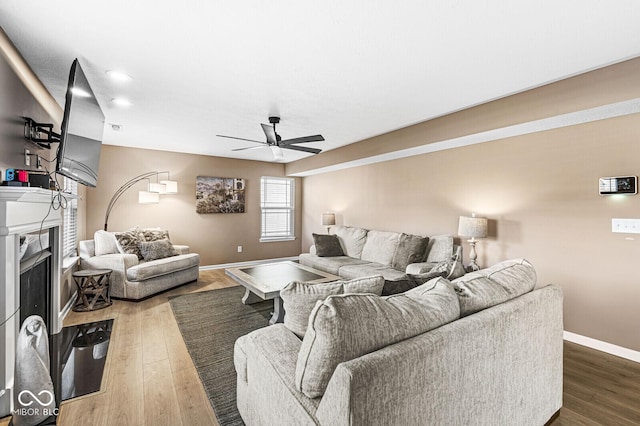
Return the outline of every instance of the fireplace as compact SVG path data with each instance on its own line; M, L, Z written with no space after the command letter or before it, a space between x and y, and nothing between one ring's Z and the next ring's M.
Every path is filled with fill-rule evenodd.
M20 263L20 325L31 315L39 315L44 321L48 331L51 327L51 295L52 269L51 265L52 249L49 244L51 230L42 232L36 232L20 236L20 252L21 256Z
M53 199L52 191L39 188L13 187L0 187L0 417L10 414L13 404L13 391L16 341L21 323L28 315L37 314L43 317L50 335L59 333L61 329L60 290L61 250L60 228L62 223L62 213L60 209L51 209L50 205ZM25 245L27 240L33 243Z

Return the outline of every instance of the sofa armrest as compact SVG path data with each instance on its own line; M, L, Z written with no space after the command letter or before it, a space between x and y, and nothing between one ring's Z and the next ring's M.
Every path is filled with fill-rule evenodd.
M113 297L127 297L125 283L126 275L126 271L139 263L138 257L134 254L107 254L109 255L95 256L88 258L82 258L80 262L80 270L93 269L111 269L112 273L110 279L110 292Z
M440 262L420 262L408 265L405 271L407 274L416 275L423 274L429 272L433 267ZM456 261L461 264L459 266L464 269L462 262L462 247L459 245L453 245L453 251L452 256L456 257Z
M190 247L187 245L175 245L174 243L173 247L178 253L179 255L188 254L190 253Z
M281 323L259 329L239 338L234 346L234 363L237 374L237 405L240 413L246 424L272 425L276 424L317 425L314 415L319 401L308 398L295 388L295 371L301 340Z
M437 262L422 262L418 263L408 264L405 270L406 274L417 275L426 273L430 271L434 266L438 264Z

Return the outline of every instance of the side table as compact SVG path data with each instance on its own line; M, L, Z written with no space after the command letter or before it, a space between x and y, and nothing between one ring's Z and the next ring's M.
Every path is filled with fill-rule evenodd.
M95 270L83 270L75 272L72 275L75 281L78 291L78 298L76 304L71 310L79 312L91 311L106 308L112 304L109 291L110 276L113 270L108 269L97 269Z

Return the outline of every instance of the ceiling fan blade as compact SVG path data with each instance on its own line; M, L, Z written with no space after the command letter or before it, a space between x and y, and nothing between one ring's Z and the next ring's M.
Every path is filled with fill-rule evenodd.
M275 146L270 146L271 149L276 160L280 160L284 159L284 156L282 151L280 147L273 145Z
M263 145L266 145L264 146L258 146L246 147L242 148L232 149L232 151L240 151L244 150L259 149L266 148L264 147L268 144L264 143L260 143Z
M325 140L323 136L321 135L311 135L313 136L308 136L290 139L284 140L283 139L280 143L281 147L283 145L287 145L299 143L317 142Z
M266 142L260 141L249 139L231 136L219 135L215 135L218 137L233 139L246 141L264 144Z
M317 154L321 152L322 150L320 149L301 146L293 145L281 145L280 148L295 150L310 153Z
M277 144L277 139L275 131L273 127L269 125L263 124L261 124L263 130L265 134L267 139L267 143L273 144Z

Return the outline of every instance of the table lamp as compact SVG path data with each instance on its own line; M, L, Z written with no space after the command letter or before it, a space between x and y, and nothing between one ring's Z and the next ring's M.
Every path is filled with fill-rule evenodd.
M321 216L321 223L322 225L327 227L327 234L330 234L330 228L336 224L336 220L335 213L323 213Z
M470 245L470 251L469 255L470 263L467 268L468 272L480 270L480 268L476 262L477 256L475 248L477 242L476 238L483 238L487 237L488 219L481 217L476 217L474 212L471 217L463 216L459 216L459 222L458 235L465 237L470 237L468 241Z

